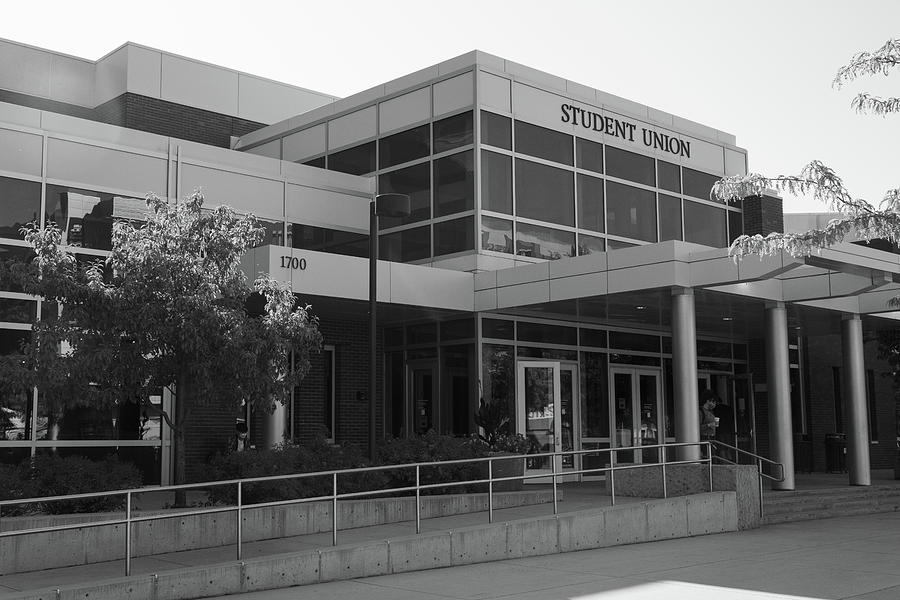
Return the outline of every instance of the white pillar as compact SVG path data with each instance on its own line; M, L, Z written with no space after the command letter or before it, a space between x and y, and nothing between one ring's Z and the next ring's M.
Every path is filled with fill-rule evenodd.
M675 424L676 442L698 442L700 437L699 430L699 400L697 368L695 306L693 289L678 288L672 291L672 342ZM689 446L681 449L678 453L679 460L700 460L700 446Z
M263 416L263 447L268 449L284 442L287 434L287 409L286 405L276 401L274 412Z
M778 490L795 490L794 474L793 435L790 389L790 375L786 311L784 303L778 302L767 306L765 313L766 339L765 343L766 353L767 385L770 447L771 454L770 458L784 466L784 482L772 482L772 488Z
M869 446L869 433L865 379L864 348L861 317L857 314L843 316L841 331L842 339L843 392L847 416L847 464L849 475L849 484L854 485L871 485Z

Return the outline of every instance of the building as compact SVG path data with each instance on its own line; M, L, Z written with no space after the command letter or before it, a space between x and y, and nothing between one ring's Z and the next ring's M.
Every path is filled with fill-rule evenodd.
M846 432L850 483L868 484L870 468L893 467L896 457L895 400L887 365L877 359L879 334L891 331L896 317L887 300L897 294L900 262L893 253L847 244L803 260L786 257L732 261L726 249L735 236L783 230L782 200L770 195L727 205L710 200L709 189L720 176L747 172L747 152L727 133L481 52L472 52L341 99L128 43L94 62L4 40L0 50L0 194L4 196L3 252L26 252L16 233L21 225L41 216L64 224L68 243L87 255L103 255L113 218L128 216L146 191L177 198L202 185L208 200L257 214L269 228L268 242L245 257L248 275L263 271L289 282L320 318L326 346L287 407L270 416L247 415L253 444L325 434L337 443L366 445L369 434L367 300L369 203L376 193L397 192L411 196L411 215L380 220L377 438L429 431L469 436L480 399L506 403L518 431L534 437L546 449L592 449L698 440L698 394L713 388L730 408L734 444L786 464L785 489L793 488L793 470L838 468L825 434ZM50 411L37 390L1 400L7 418L0 450L13 459L51 450L81 453L118 451L143 465L148 481L168 481L169 445L164 425L152 414L136 428L136 417L91 410ZM230 445L236 416L212 412L193 422L188 457L198 478L205 459ZM9 289L0 294L0 347L9 351L48 304ZM619 453L618 462L655 461L657 449ZM174 400L162 390L155 401L163 408ZM578 468L579 458L559 465L564 471Z

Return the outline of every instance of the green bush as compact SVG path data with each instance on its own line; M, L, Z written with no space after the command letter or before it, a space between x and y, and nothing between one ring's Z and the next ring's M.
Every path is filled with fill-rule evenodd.
M97 461L75 456L61 457L54 454L37 456L33 462L27 460L17 465L0 465L0 481L4 482L0 489L0 500L77 494L139 487L142 483L141 473L135 466L112 457ZM59 501L3 507L3 514L33 514L38 513L61 514L118 510L124 507L125 495L117 495L77 500Z
M384 465L458 460L488 457L489 447L477 439L448 436L430 431L426 434L389 440L379 448L378 463ZM433 484L475 480L487 477L485 463L471 463L467 464L432 466L420 468L420 484ZM408 468L393 470L387 474L390 478L389 487L406 487L415 485L415 469ZM423 490L422 494L441 494L483 491L484 485L472 484L460 486L449 486Z

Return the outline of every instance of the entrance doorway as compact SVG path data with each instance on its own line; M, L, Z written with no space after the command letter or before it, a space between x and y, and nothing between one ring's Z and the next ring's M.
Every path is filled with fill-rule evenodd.
M612 447L616 448L660 444L660 434L661 397L660 388L660 372L656 369L625 367L610 367L610 396L614 403L613 424L615 433L612 439ZM659 450L653 449L616 452L616 463L637 463L658 462Z
M436 365L435 361L430 360L426 361L409 361L410 417L409 430L416 434L424 434L436 426L434 419L435 400L437 396L437 388Z
M517 366L517 424L516 431L537 443L540 453L570 451L576 449L575 433L577 425L576 405L578 377L577 364L546 361L518 361ZM549 458L534 458L527 461L527 469L530 474L543 473L549 474L555 470ZM557 473L574 470L580 462L570 455L556 459L555 469Z

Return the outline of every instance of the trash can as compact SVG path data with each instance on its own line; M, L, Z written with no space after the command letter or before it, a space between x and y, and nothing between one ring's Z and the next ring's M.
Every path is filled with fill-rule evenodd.
M830 473L838 472L843 473L847 471L846 466L846 438L845 434L837 433L830 433L825 435L826 465L826 470Z

